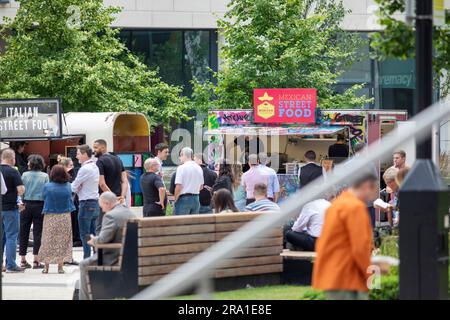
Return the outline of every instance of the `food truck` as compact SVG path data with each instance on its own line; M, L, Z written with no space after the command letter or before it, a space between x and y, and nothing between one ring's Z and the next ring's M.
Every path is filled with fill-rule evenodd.
M316 108L316 98L314 89L255 89L254 98L254 108L246 110L213 110L208 113L208 129L207 134L209 139L208 162L218 164L222 159L243 163L246 151L251 153L264 152L268 154L272 162L271 167L277 170L281 188L281 200L298 189L298 168L304 164L304 155L306 151L311 150L315 151L319 163L329 162L328 151L329 146L335 143L338 134L345 136L349 147L349 156L353 155L353 148L358 144L369 144L377 140L395 128L398 123L407 120L407 111L397 110L349 109L324 109ZM250 146L249 150L242 147L247 142ZM386 165L382 164L380 169L382 173Z
M142 206L142 195L138 179L143 172L143 163L150 155L150 127L147 119L143 113L119 112L75 112L63 113L60 99L26 99L22 100L0 100L0 134L1 142L8 144L15 141L23 141L27 143L25 150L25 154L40 154L50 166L55 165L58 153L71 158L77 166L76 151L76 145L87 144L92 147L95 140L100 139L106 140L109 151L119 155L126 169L130 174L130 183L132 196L131 203L135 206Z

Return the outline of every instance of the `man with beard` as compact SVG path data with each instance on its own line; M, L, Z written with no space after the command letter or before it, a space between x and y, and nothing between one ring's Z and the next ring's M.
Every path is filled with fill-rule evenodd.
M95 140L93 146L94 154L98 159L96 163L99 169L100 175L99 180L100 194L110 191L114 193L118 198L119 203L125 204L125 199L128 189L128 178L122 162L120 158L108 152L107 147L107 142L102 139ZM97 235L101 228L104 213L101 212L97 221L96 231Z

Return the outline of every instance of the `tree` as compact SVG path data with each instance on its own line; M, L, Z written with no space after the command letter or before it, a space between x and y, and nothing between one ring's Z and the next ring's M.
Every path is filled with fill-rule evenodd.
M182 88L169 85L161 81L156 71L151 70L135 56L129 52L116 36L119 30L109 27L120 9L115 7L103 7L103 0L20 0L20 7L14 20L6 19L0 30L0 36L5 39L7 46L6 52L0 56L0 98L57 97L62 99L64 111L119 111L142 112L148 115L151 124L167 123L172 119L178 120L187 118L187 106L185 98L181 97Z
M221 49L222 60L220 72L213 74L217 81L217 85L207 81L202 83L194 79L193 105L203 112L210 108L249 108L252 104L253 88L318 88L318 103L322 108L357 107L361 108L371 100L366 97L358 97L355 92L363 87L357 84L342 94L335 94L334 88L338 78L349 66L357 60L357 50L361 43L361 39L358 35L342 31L340 25L347 11L341 1L327 0L231 0L224 18L217 21L225 42Z
M383 27L383 31L375 33L371 36L372 40L371 45L374 51L374 58L381 60L388 58L406 59L415 57L415 31L413 26L409 26L403 21L399 20L394 17L395 14L401 14L405 12L405 0L375 0L379 7L377 14L379 19L378 23ZM448 72L450 69L450 18L447 11L446 16L446 25L442 27L434 29L433 36L434 54L433 67L434 71L435 87L439 89L441 97L445 97L449 95L450 91L450 78Z

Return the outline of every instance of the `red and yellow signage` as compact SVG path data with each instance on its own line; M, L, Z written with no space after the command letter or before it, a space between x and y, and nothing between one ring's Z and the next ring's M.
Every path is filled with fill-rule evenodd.
M317 97L317 89L254 89L254 123L315 123L315 112Z

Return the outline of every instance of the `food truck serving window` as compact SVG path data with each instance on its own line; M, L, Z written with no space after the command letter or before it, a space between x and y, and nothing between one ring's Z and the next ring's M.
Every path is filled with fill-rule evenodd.
M60 103L59 99L28 99L24 100L0 100L0 139L19 139L56 138L62 136L62 127Z

